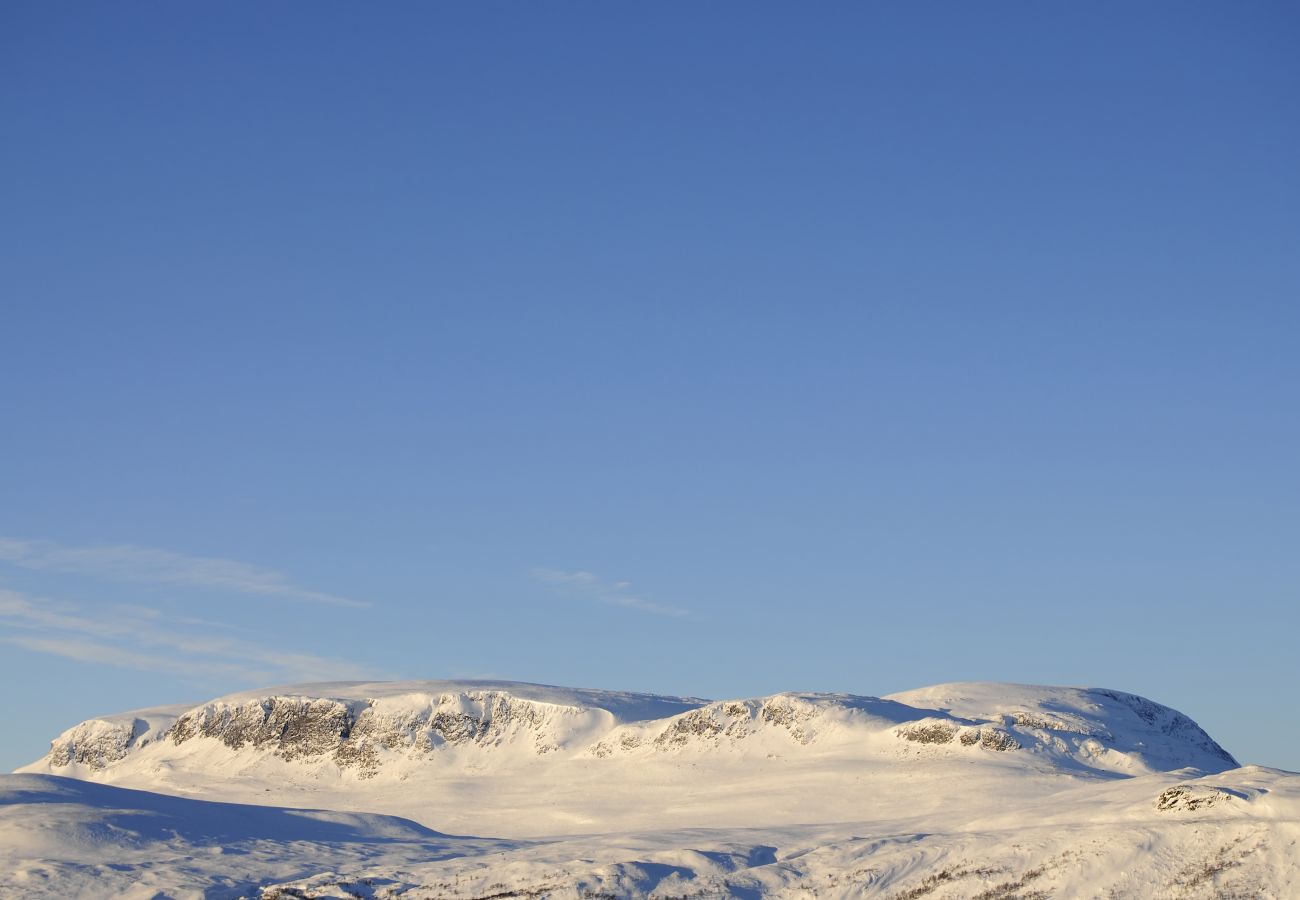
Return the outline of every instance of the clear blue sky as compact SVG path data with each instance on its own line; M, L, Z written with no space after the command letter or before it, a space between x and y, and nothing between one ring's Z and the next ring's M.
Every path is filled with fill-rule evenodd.
M1187 711L1242 759L1300 770L1296 697L1300 616L1300 13L1292 3L678 4L7 3L0 15L0 291L0 681L4 681L0 765L35 759L55 732L91 715L310 677L493 677L727 697L796 689L879 693L967 678L1100 685L1137 692Z

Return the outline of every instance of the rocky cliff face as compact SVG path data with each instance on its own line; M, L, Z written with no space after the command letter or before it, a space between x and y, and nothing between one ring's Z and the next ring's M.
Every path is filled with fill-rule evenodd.
M612 715L603 710L536 702L499 690L468 691L435 695L413 694L396 697L348 701L335 699L285 696L266 697L235 704L215 702L197 708L179 717L164 737L178 746L194 739L212 739L237 752L247 747L268 752L287 761L331 758L341 768L356 768L366 777L377 771L386 755L426 757L442 749L472 747L484 750L507 745L525 746L538 756L551 752L600 724L612 725Z
M99 770L125 757L133 743L135 735L135 722L109 721L98 719L84 722L67 731L52 743L48 758L51 766L57 768L78 764L93 770Z

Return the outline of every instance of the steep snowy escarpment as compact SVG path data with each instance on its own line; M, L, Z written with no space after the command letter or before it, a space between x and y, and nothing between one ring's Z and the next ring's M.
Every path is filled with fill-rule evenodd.
M1210 772L1236 767L1237 761L1186 715L1140 696L1113 690L982 683L953 683L899 693L890 697L897 702L936 708L949 715L997 723L1020 738L1029 737L1025 745L1060 759L1070 759L1087 767L1129 774L1191 767ZM972 742L968 732L961 732L958 739Z
M1185 715L1138 696L1110 690L979 684L946 685L880 698L836 694L786 693L763 698L716 702L502 683L433 683L312 685L221 698L185 711L144 711L82 722L53 741L48 757L27 770L90 776L120 768L133 756L184 768L237 760L245 764L267 757L306 764L326 763L367 780L395 767L409 777L416 761L432 772L450 766L523 764L549 754L600 760L672 754L768 753L797 754L802 746L853 755L895 756L924 750L930 758L1012 752L1061 769L1133 774L1189 767L1212 772L1235 766L1235 760Z
M54 774L93 774L114 766L130 754L160 742L171 748L243 751L245 759L267 754L286 761L315 762L327 757L342 769L351 768L372 776L385 756L427 757L434 751L467 747L541 755L585 742L624 722L665 717L700 706L705 701L652 695L485 681L462 682L322 683L229 695L195 707L168 707L97 718L78 724L55 739L43 764ZM154 746L154 756L167 756L170 750Z

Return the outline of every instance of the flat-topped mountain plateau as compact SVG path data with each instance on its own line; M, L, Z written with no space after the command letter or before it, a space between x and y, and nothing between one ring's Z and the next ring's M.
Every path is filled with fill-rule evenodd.
M88 719L55 737L46 756L3 780L0 814L10 889L62 897L69 885L195 896L837 896L924 897L1170 896L1291 896L1300 891L1300 775L1244 766L1184 714L1144 698L1117 690L981 683L946 684L882 697L796 692L721 701L492 681L303 684L231 695L197 705L149 709Z

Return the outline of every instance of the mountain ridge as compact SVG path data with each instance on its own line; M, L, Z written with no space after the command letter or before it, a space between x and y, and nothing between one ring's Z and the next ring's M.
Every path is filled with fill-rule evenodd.
M1187 716L1137 695L1106 689L958 682L880 697L797 691L722 701L496 681L309 683L231 694L194 706L146 709L87 720L55 737L47 756L17 771L70 776L131 787L257 801L248 785L273 784L275 793L301 791L298 802L309 803L323 791L355 807L408 815L415 797L475 796L475 811L464 812L467 827L492 825L493 799L478 797L481 775L491 773L500 785L548 779L554 793L591 778L622 794L657 772L674 782L691 783L712 770L714 782L697 784L690 796L705 795L732 780L779 775L784 786L792 769L801 772L811 796L831 793L838 777L849 772L859 783L898 769L934 777L984 777L1000 766L1038 776L1104 779L1187 769L1209 774L1236 767L1238 762ZM585 820L585 800L571 795L575 820Z
M426 752L446 746L496 747L531 730L537 752L602 749L598 757L647 745L664 749L726 737L743 738L766 726L783 727L803 745L819 739L810 723L822 717L896 729L895 736L919 744L973 746L1006 751L1032 747L1070 753L1061 736L1070 736L1078 746L1075 760L1097 768L1099 748L1134 755L1149 769L1235 767L1238 762L1185 714L1135 694L1103 688L1081 688L989 682L956 682L882 696L787 691L762 697L714 700L492 680L308 683L227 694L201 704L148 708L85 720L55 738L45 759L52 769L78 765L97 771L108 768L134 751L165 740L177 746L198 737L218 740L233 750L271 745L288 760L346 750L337 760L343 768L368 755L377 768L378 749ZM1163 738L1162 757L1152 757L1149 738ZM613 744L599 738L602 732L619 737ZM39 760L18 771L33 771Z

